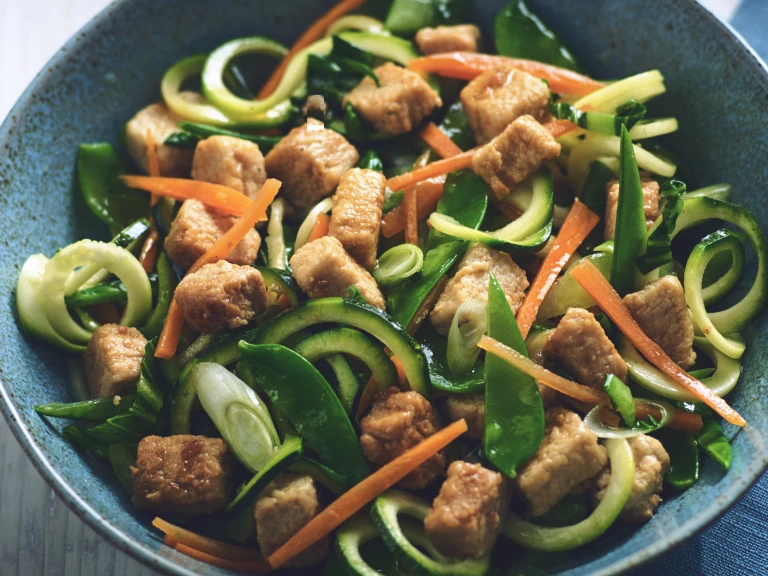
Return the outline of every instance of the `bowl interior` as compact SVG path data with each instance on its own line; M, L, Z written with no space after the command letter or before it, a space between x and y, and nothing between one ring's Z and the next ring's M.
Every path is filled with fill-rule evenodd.
M83 518L123 550L168 573L215 575L224 572L168 550L149 526L150 516L135 512L106 463L75 451L59 435L64 422L43 420L32 411L36 403L72 400L66 362L57 352L27 341L19 332L15 317L15 283L25 257L38 251L50 256L56 249L84 236L105 235L74 195L74 170L78 143L116 140L125 122L142 106L159 99L159 81L165 69L181 57L206 51L233 37L264 34L287 44L335 1L301 0L279 3L262 0L221 0L214 5L204 0L125 0L112 5L74 37L39 74L0 129L0 195L5 231L0 247L1 285L5 298L0 308L2 407L22 445L54 488ZM664 73L670 91L651 107L654 116L675 115L681 128L668 142L687 161L698 183L732 182L736 200L749 208L767 230L766 204L760 199L768 171L762 159L768 157L768 116L760 112L768 96L768 74L754 56L724 27L693 1L657 0L651 12L644 3L613 0L556 1L532 0L531 4L565 39L598 78L620 77L658 67ZM766 388L768 330L763 316L744 334L749 342L741 384L730 400L751 424L742 431L726 425L734 450L733 468L725 477L709 461L704 464L701 480L685 494L669 497L652 521L637 530L621 528L576 554L547 555L549 571L564 574L611 573L629 568L673 546L723 512L753 481L768 464L768 395L762 393ZM474 0L472 19L481 22L489 39L495 14L505 2L501 0Z

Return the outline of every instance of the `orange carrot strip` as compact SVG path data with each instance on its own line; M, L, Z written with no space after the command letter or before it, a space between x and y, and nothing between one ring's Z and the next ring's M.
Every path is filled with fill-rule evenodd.
M418 135L425 141L425 143L443 158L448 158L462 154L461 148L456 144L435 124L430 122Z
M422 181L415 185L416 192L417 212L417 219L421 220L428 217L436 209L444 190L445 176ZM387 239L405 230L406 220L406 213L403 204L387 213L382 220L381 232Z
M550 133L554 138L558 138L563 135L579 128L579 126L567 119L558 119L547 122L543 125Z
M405 242L411 244L418 246L418 218L417 195L417 190L414 185L405 189L402 205L405 215Z
M442 294L448 281L447 277L443 276L437 284L433 287L417 309L407 327L407 331L412 337L423 322L428 316Z
M692 377L667 356L660 346L648 337L634 320L618 294L592 263L585 260L570 271L571 275L598 304L637 349L655 366L717 412L727 421L738 426L746 426L746 421L726 401L715 394L698 380Z
M667 426L668 428L691 434L698 434L704 425L700 414L691 413L681 410L675 410L672 421ZM637 418L644 419L651 414L657 420L661 420L661 411L648 406L645 402L640 401L636 401ZM566 397L566 401L577 409L586 413L593 409L596 405L576 400L572 398ZM601 415L603 420L613 427L621 427L621 420L615 413L605 411Z
M484 72L500 67L512 67L537 77L546 79L553 92L578 96L584 96L604 87L603 83L572 71L536 61L502 56L465 52L453 52L432 55L414 59L409 62L408 68L415 71L438 74L440 76L465 80L472 80Z
M167 360L173 358L176 352L184 324L184 314L177 304L174 297L172 300L167 313L155 352L155 357Z
M367 0L343 0L317 20L298 38L289 51L264 85L258 95L258 99L263 99L272 94L279 84L287 67L296 54L322 37L326 30L334 21L362 5Z
M585 204L576 199L558 234L554 244L544 260L516 316L522 336L525 338L534 322L540 306L548 292L576 250L599 222L600 217L592 212Z
M222 213L241 217L252 202L247 196L230 188L220 185L201 181L184 179L125 175L121 177L124 183L131 188L143 189L159 196L165 196L177 200L195 199Z
M254 560L259 560L263 562L263 558L257 549L237 546L206 537L170 523L157 517L152 521L152 525L165 534L175 544L170 544L166 541L168 545L182 544L200 551L216 556L233 560L249 561Z
M401 361L395 356L391 356L391 360L395 367L398 375L399 386L401 390L406 391L411 390L404 367Z
M329 231L330 219L328 215L322 212L318 214L318 215L308 240L308 243L328 235Z
M158 252L159 232L153 227L150 231L145 241L141 251L139 261L144 269L149 274L154 268Z
M465 420L461 419L427 438L413 448L398 457L372 474L341 496L321 512L267 559L273 568L277 568L330 533L366 505L468 430Z
M372 404L373 398L379 389L378 385L374 377L370 375L369 380L361 394L356 413L356 418L359 420L363 418L369 410Z
M471 167L472 163L472 158L476 150L476 148L453 157L433 162L421 168L418 168L410 172L391 178L387 181L387 187L394 191L402 190L409 186L421 181L431 178L448 174L455 171Z
M190 547L179 542L174 548L179 552L187 556L208 564L236 572L251 574L263 574L271 572L271 568L265 564L256 563L252 561L245 562L232 560L209 554Z

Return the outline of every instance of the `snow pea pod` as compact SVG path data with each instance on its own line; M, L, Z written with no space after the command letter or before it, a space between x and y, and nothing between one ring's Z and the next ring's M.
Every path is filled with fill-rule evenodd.
M485 387L484 374L484 363L482 359L478 359L469 373L459 376L452 374L447 365L446 359L447 355L447 339L439 334L429 322L425 322L419 331L417 336L428 362L431 382L433 388L447 393L460 394L483 391Z
M72 419L98 423L102 422L114 416L127 413L132 406L136 399L136 394L122 396L116 403L114 397L100 398L78 402L62 403L57 402L39 405L34 408L38 414L51 417Z
M681 491L689 488L699 479L699 454L696 439L691 435L664 428L652 434L662 443L670 458L670 468L665 480L672 486Z
M726 471L729 470L732 460L732 451L730 443L719 424L713 420L706 421L703 430L696 438L699 447Z

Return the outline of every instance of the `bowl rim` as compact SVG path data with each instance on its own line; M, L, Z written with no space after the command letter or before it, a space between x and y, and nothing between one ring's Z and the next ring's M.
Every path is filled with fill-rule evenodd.
M128 535L95 510L57 471L22 420L0 377L0 410L23 451L46 482L70 509L89 527L111 544L149 567L173 576L195 576L196 572L173 560L187 557L164 545L159 549L154 549ZM625 573L670 551L685 541L700 533L735 504L755 483L768 467L768 459L764 459L758 465L747 470L748 477L740 476L741 482L730 484L725 491L700 513L677 527L668 537L594 572L594 576L606 576ZM119 12L128 9L133 0L116 0L99 12L74 34L67 41L46 63L23 92L0 125L0 142L9 136L10 129L23 110L33 102L32 96L47 85L47 76L44 72L76 54L77 41L98 31L103 21L113 17L119 17ZM745 63L768 92L768 66L742 36L729 24L721 20L696 0L685 0L688 7L720 30L720 38L736 51L740 51L747 57ZM169 552L166 557L160 553L164 546Z

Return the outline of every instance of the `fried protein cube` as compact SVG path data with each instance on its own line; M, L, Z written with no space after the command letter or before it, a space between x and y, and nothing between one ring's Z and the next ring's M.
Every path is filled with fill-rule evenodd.
M476 245L465 254L454 277L449 281L430 315L430 319L434 327L442 335L447 336L455 313L463 302L475 298L487 301L490 272L494 274L506 296L512 310L515 314L522 303L529 284L525 272L508 255L481 245Z
M661 443L656 439L647 435L641 435L628 439L635 459L635 475L630 496L619 517L626 522L637 523L645 522L651 519L655 510L662 500L659 495L663 487L663 480L670 468L670 459L668 454ZM609 466L598 477L593 492L595 505L601 501L605 494L611 475Z
M207 209L204 204L194 199L185 200L172 224L164 245L166 251L173 262L183 270L187 270L197 259L208 251L233 225L237 220L235 216L223 215ZM256 230L251 230L230 253L226 260L234 264L249 265L253 264L256 260L261 243L261 238Z
M377 67L374 71L379 81L379 87L371 77L365 77L360 84L344 97L343 104L350 103L360 115L378 131L392 135L400 135L411 131L428 115L437 107L443 106L439 96L419 74L390 63Z
M323 123L309 118L306 124L293 130L286 136L266 155L265 162L268 176L280 180L283 184L281 190L283 196L297 208L309 208L331 192L338 184L343 174L357 163L359 156L357 150L343 136L332 130L325 129Z
M176 148L164 145L165 140L172 134L180 131L176 124L182 119L172 112L162 101L148 106L141 110L126 124L125 131L126 146L130 155L143 172L149 173L149 167L147 149L147 131L151 133L151 139L155 146L161 175L167 177L188 177L192 163L193 152L186 149Z
M424 521L424 527L428 539L439 552L447 556L463 558L470 557L478 559L489 553L502 529L509 503L509 489L506 481L500 473L489 470L478 464L473 464L461 461L454 461L448 469L447 476Z
M101 398L124 394L134 393L141 374L141 366L147 341L139 330L114 324L105 324L98 328L89 341L83 357L85 379L92 398Z
M415 40L420 51L426 55L456 51L477 52L481 34L478 27L470 24L462 25L429 27L420 29L415 36Z
M684 369L689 369L696 362L696 354L693 349L694 329L692 320L688 312L684 289L676 276L668 275L646 286L641 291L624 296L624 302L633 317L645 334L658 344L671 359Z
M367 459L378 467L385 465L418 444L423 440L438 431L441 427L434 409L428 400L414 391L402 392L393 387L378 393L374 398L370 413L360 423L362 434L360 441L362 449ZM444 456L441 452L434 455L397 484L404 489L423 489L443 474L446 462Z
M134 481L134 503L138 508L170 513L191 514L210 513L221 509L229 503L233 489L231 478L236 463L222 439L190 435L176 435L168 437L148 436L139 441L136 466L131 468Z
M256 501L254 511L258 544L263 557L267 558L318 514L322 510L314 480L309 476L286 472L267 485ZM307 566L320 563L329 553L329 538L325 537L288 562L285 566Z
M499 135L514 121L521 116L530 114L535 120L543 122L549 117L549 106L550 92L547 86L539 79L527 73L511 68L497 68L486 72L471 81L461 92L461 100L470 125L479 144L486 144Z
M333 208L330 219L329 235L339 240L348 254L369 271L375 267L386 183L386 179L383 174L372 170L354 168L344 174L333 198Z
M553 407L545 411L545 432L541 445L533 458L520 469L517 481L518 488L528 503L534 516L541 516L547 512L573 489L597 475L607 465L608 457L606 449L598 444L597 437L583 422L577 414L559 407Z
M213 136L198 142L194 155L192 170L192 179L223 185L238 191L253 199L266 181L266 172L264 158L257 144L240 138L225 136Z
M349 286L356 286L368 303L383 310L386 305L384 298L376 282L368 271L355 261L344 249L339 240L330 236L325 236L305 245L295 252L290 261L294 278L305 293L311 298L320 298L332 296L346 297Z
M267 297L265 284L260 272L249 266L234 265L223 260L213 264L207 264L194 273L187 275L178 285L175 292L175 300L183 312L186 322L194 331L202 333L211 333L234 329L244 326L258 314L267 309Z
M559 361L579 383L601 390L608 375L612 374L625 382L627 378L627 365L592 313L581 308L570 308L550 336L545 345L545 353L548 358Z
M449 419L454 422L464 418L468 427L466 435L471 439L482 439L485 429L485 396L484 392L476 392L478 393L458 394L452 394L447 396L446 403Z
M489 143L483 146L473 155L472 162L473 170L487 182L495 198L500 200L509 194L513 189L536 171L543 163L560 155L561 146L553 137L550 132L529 115L525 115L518 118Z
M660 188L658 182L648 179L643 179L641 182L644 200L644 209L647 229L650 229L659 215ZM618 207L619 185L619 181L615 181L607 183L607 195L604 236L606 240L613 240L615 236L617 213Z

